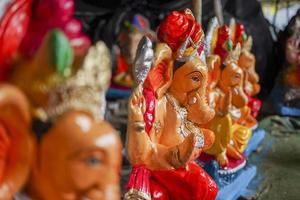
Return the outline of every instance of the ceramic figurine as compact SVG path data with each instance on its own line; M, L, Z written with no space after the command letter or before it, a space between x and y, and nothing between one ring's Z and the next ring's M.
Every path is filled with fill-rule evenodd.
M10 68L10 63L22 40L27 30L30 18L30 14L32 1L30 0L17 0L13 1L7 0L1 0L0 5L0 64L0 81L7 79L7 74Z
M14 82L22 88L32 103L32 115L34 119L32 125L36 138L36 155L28 182L24 192L29 198L45 200L86 199L93 199L116 200L120 199L119 172L121 165L121 141L116 131L108 122L103 119L105 108L105 92L108 87L111 76L111 63L109 51L103 42L99 42L89 49L80 68L73 68L72 63L72 47L65 35L60 30L54 30L48 34L33 60L16 68L14 80L19 80L18 77L23 80ZM28 82L25 86L23 81Z
M211 148L205 150L198 158L198 162L213 178L219 187L219 191L216 199L221 200L233 200L240 196L242 192L246 189L249 183L254 177L256 172L256 168L250 164L247 160L245 152L252 134L251 124L247 121L249 114L244 112L251 109L247 108L248 98L244 90L244 74L242 68L238 66L238 62L240 55L240 44L233 45L230 36L230 31L229 27L223 24L223 19L221 9L221 1L214 1L216 11L218 18L213 18L210 22L207 30L206 39L206 57L208 68L209 79L208 94L207 94L210 107L215 108L215 117L209 123L203 126L215 132L215 140Z
M147 19L143 16L139 14L135 14L132 18L131 22L127 21L127 20L123 22L123 27L122 27L117 39L117 46L115 46L116 62L117 65L115 74L113 78L113 83L119 86L127 87L131 88L133 86L132 67L134 60L135 53L137 49L138 44L142 37L146 35L147 36L154 40L155 36L154 32L150 29L150 25Z
M242 112L241 109L247 105L247 97L244 92L242 87L243 79L243 71L237 66L237 62L240 52L239 45L234 49L232 49L232 41L230 41L229 30L226 25L220 26L216 18L213 18L210 22L206 38L207 47L206 51L207 55L207 61L209 69L210 85L208 91L208 101L211 107L215 108L216 114L213 120L207 124L207 127L215 133L215 141L211 148L205 151L206 154L213 156L212 158L217 160L220 166L227 169L238 167L245 164L245 160L243 153L251 136L251 129L239 124L239 121L242 116ZM232 164L234 160L239 160L238 166ZM206 160L205 153L199 158Z
M240 24L241 23L236 23L234 19L232 19L231 22L230 26L231 32L231 37L233 41L234 47L238 42L242 47L242 49L241 54L238 61L238 66L242 68L244 73L245 78L244 79L244 89L249 99L249 101L248 105L251 110L252 117L256 117L261 107L261 101L257 98L253 97L255 96L260 92L259 77L255 70L255 56L251 53L252 45L252 37L247 35L245 31L244 25Z
M26 182L30 170L33 157L33 142L30 129L30 125L31 121L28 102L24 94L18 89L12 86L5 84L0 84L0 160L0 200L9 200L13 199L14 194L20 191Z
M160 42L153 47L151 40L145 37L140 41L137 52L133 72L137 86L129 100L128 133L127 150L129 160L133 167L127 185L127 192L124 199L170 199L174 200L201 199L209 200L216 198L217 190L216 184L202 168L193 161L204 150L208 149L214 141L214 133L206 129L199 127L214 118L214 110L209 107L206 100L207 70L206 62L202 61L204 45L204 35L200 25L195 20L190 10L178 12L173 10L161 23L158 30L158 38Z

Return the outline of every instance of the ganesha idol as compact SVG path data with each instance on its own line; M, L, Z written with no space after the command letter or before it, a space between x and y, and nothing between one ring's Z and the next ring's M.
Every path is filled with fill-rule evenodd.
M160 42L154 46L149 38L145 37L139 43L133 70L136 86L129 100L129 106L127 146L128 158L133 168L128 180L125 199L142 199L147 200L151 199L168 200L185 200L196 199L211 200L215 199L218 191L216 184L206 172L194 161L202 151L210 148L214 141L214 133L200 126L207 123L214 117L214 110L208 106L206 98L206 88L208 75L207 64L203 61L204 35L200 25L195 20L190 10L179 11L173 11L162 21L158 29L158 38Z
M252 129L256 127L257 123L256 119L251 115L249 107L247 104L249 99L245 92L245 78L247 76L239 65L239 63L241 52L241 47L238 42L235 46L231 39L230 30L227 25L219 26L217 22L217 19L213 19L211 23L212 24L210 32L208 35L209 38L207 43L212 54L219 56L221 60L219 66L209 67L211 69L215 68L215 70L211 70L209 74L217 74L221 67L221 71L225 72L229 69L235 73L233 73L224 75L220 74L219 79L213 80L218 83L219 87L223 92L227 93L230 86L232 89L231 93L233 105L229 109L231 117L236 123L246 127ZM229 68L225 68L228 66Z
M236 23L234 19L232 19L230 24L231 34L231 38L235 47L238 43L241 45L242 49L238 62L238 66L242 68L243 69L244 77L244 82L243 84L244 90L247 95L249 99L249 101L248 105L251 110L251 114L254 118L255 117L257 116L262 104L261 100L258 100L260 99L253 97L255 96L260 92L259 77L255 69L255 61L256 63L255 56L251 53L252 45L252 37L247 35L245 31L244 25L239 23Z
M122 25L121 30L117 38L117 44L114 49L116 56L116 69L113 78L113 87L120 88L133 88L133 79L132 68L134 60L135 53L138 45L143 36L147 36L153 40L155 39L155 33L150 29L150 25L148 20L143 16L139 14L135 14L130 21L125 19Z
M239 44L234 50L230 38L229 29L226 25L220 26L216 18L213 18L210 22L206 38L207 47L206 51L207 55L207 60L209 71L208 100L210 106L215 109L216 115L208 124L204 125L215 133L215 140L211 148L204 151L205 153L201 154L198 160L209 168L210 164L215 160L218 162L218 170L214 168L217 166L213 166L212 169L208 169L220 186L222 186L221 180L219 178L222 174L235 173L244 167L246 163L246 159L243 154L244 151L252 134L251 128L240 123L240 121L244 116L242 110L247 105L248 99L243 89L243 71L237 64L240 53L240 48Z
M13 103L17 102L17 95L10 99L12 108L15 108L13 116L8 119L7 127L11 129L22 128L19 124L24 125L23 131L34 131L34 156L30 175L24 189L18 198L25 196L30 199L47 200L76 200L80 199L103 200L120 200L119 173L121 165L121 141L115 129L103 118L105 107L105 94L110 80L111 66L109 51L103 42L98 42L89 49L80 67L75 69L72 65L73 59L73 49L65 35L59 30L53 30L47 34L41 46L32 60L17 66L10 80L24 91L31 106L31 113L22 121L22 112ZM32 122L28 127L24 126L30 118ZM17 90L10 86L12 91Z

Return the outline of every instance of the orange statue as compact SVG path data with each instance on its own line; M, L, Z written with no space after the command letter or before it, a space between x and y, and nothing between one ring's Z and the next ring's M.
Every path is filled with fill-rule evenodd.
M14 194L20 191L26 182L31 166L33 155L33 142L30 129L31 118L30 115L28 102L25 96L21 91L14 87L6 84L1 84L0 87L0 200L9 200L13 199Z
M134 73L137 86L129 100L128 133L127 151L129 160L133 167L127 186L127 192L124 199L170 199L174 200L201 199L209 200L216 198L217 186L201 167L196 164L193 160L198 157L201 151L209 149L214 140L214 133L207 129L199 127L214 118L214 111L208 105L206 99L207 67L204 61L199 58L203 56L204 42L204 34L199 24L197 24L190 10L179 12L173 11L163 20L158 29L158 37L160 41L153 50L151 40L145 37L140 42L135 61Z
M209 25L206 41L208 45L206 50L207 56L207 61L209 70L210 84L208 88L208 97L210 106L214 108L216 112L214 119L206 125L210 130L214 131L216 137L213 146L204 152L213 156L222 167L227 167L230 165L228 157L238 160L244 160L242 153L246 147L251 135L251 130L248 128L240 124L240 120L243 119L243 108L247 105L248 99L243 90L243 72L237 64L237 61L240 54L240 49L239 44L233 51L231 43L232 45L229 35L229 30L227 26L219 26L217 19L213 18Z
M252 37L247 35L243 24L236 23L234 19L232 19L230 24L231 30L231 37L233 41L234 47L238 42L242 47L242 49L241 54L238 61L238 66L242 68L244 73L244 81L243 85L245 93L248 95L249 99L248 107L251 109L251 114L254 118L255 117L257 116L262 104L261 100L257 99L259 98L253 98L260 92L259 77L257 73L256 74L255 65L255 61L256 63L255 56L251 53L252 45Z
M103 42L99 42L90 48L79 69L72 66L72 49L68 40L60 30L54 30L48 34L33 60L18 66L12 79L18 86L22 88L32 103L32 114L34 118L32 127L36 135L35 157L31 173L25 192L30 198L43 200L88 199L120 200L119 173L121 165L121 141L115 129L103 119L105 108L105 95L111 75L111 63L109 51Z

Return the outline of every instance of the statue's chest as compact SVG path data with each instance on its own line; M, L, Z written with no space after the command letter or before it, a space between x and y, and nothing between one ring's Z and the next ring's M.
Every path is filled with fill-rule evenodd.
M167 104L166 105L166 113L163 133L161 138L161 142L167 145L176 145L182 142L186 137L192 133L195 134L196 138L196 142L199 147L203 146L204 138L200 128L195 126L194 124L187 119L187 111L185 108L178 106L178 104L171 103L173 102L169 100Z
M163 121L162 134L161 132L160 143L161 143L165 145L170 146L176 145L180 143L184 140L184 136L181 134L180 133L181 118L175 111L171 105L167 104L166 105L165 109L166 113L166 114L162 120Z

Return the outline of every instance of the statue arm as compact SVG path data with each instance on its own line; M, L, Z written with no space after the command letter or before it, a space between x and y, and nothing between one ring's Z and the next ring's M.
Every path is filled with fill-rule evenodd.
M128 139L127 141L128 157L132 165L145 165L152 169L165 169L178 168L184 166L191 156L193 152L194 148L194 134L190 134L183 142L177 145L170 147L164 145L157 142L159 138L150 138L144 129L138 124L132 123L128 128Z
M129 103L129 109L127 141L127 151L129 160L132 165L146 165L148 168L163 169L177 168L183 166L188 161L191 156L194 149L194 134L190 134L182 143L170 147L159 143L159 136L164 132L163 128L159 129L161 130L157 134L153 127L149 134L145 130L146 126L143 115L145 111L145 102L144 98L142 94L142 87L138 86L135 90L130 98Z
M232 92L229 88L228 92L227 90L224 95L219 94L218 98L217 99L217 103L216 101L217 108L216 110L222 113L222 116L224 116L228 114L230 110L232 101Z

